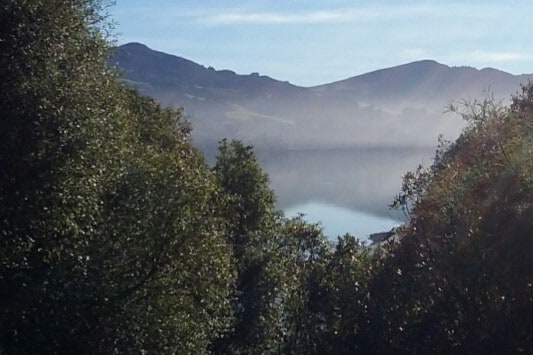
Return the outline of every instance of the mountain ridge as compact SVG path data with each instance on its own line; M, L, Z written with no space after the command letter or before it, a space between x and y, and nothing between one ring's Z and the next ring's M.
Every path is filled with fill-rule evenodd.
M526 74L517 76L493 68L451 67L430 59L421 60L357 75L346 79L312 87L303 87L256 73L245 75L227 69L217 70L177 56L153 50L140 43L130 43L118 47L109 63L123 71L126 82L145 94L154 97L163 104L183 107L193 125L193 139L201 145L215 145L222 138L240 139L257 147L281 149L290 148L339 148L352 146L415 145L434 146L440 133L453 139L462 131L462 122L446 119L443 114L444 108L450 101L481 98L489 92L498 100L505 100L520 89L520 85L533 77Z
M217 70L212 67L206 67L191 60L175 55L169 54L151 49L146 45L135 42L118 46L115 54L112 58L112 64L126 70L126 75L131 79L140 81L149 80L155 80L161 85L188 85L202 83L209 85L215 85L228 88L243 87L250 88L246 80L251 78L258 82L255 86L280 85L299 87L292 84L254 73L248 75L238 74L231 70L227 69Z
M524 78L531 77L533 74L523 74L515 75L493 67L485 67L480 69L470 66L451 66L437 61L433 59L422 59L404 63L359 74L354 75L347 78L317 85L305 86L293 84L288 81L274 78L254 72L249 74L239 74L232 70L227 68L221 69L215 69L211 66L202 65L194 61L180 56L159 51L150 48L146 45L138 42L130 42L117 47L119 56L114 56L114 60L121 59L125 59L120 54L125 51L138 53L143 52L157 56L171 58L179 62L187 63L188 66L204 69L220 74L227 74L242 78L248 77L264 79L286 84L295 87L303 89L314 89L346 82L354 81L378 75L382 73L389 75L396 71L414 68L418 71L426 69L433 69L437 68L454 71L460 71L469 70L467 71L482 73L491 72L495 75L504 75L510 77L517 77ZM127 63L118 63L120 67Z
M499 97L506 96L514 91L518 91L520 83L527 81L532 75L515 75L493 68L478 69L470 66L449 66L430 59L425 59L378 70L330 83L314 87L314 90L322 91L327 90L339 93L344 91L363 99L379 96L383 99L393 99L407 94L410 100L416 97L423 99L433 99L444 96L449 100L457 99L461 96L469 96L473 93L479 93L483 91L487 91Z

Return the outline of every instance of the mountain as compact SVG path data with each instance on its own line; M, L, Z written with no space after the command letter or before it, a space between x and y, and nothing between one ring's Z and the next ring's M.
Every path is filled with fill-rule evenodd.
M336 148L359 146L434 146L440 133L453 139L463 127L459 119L450 119L443 114L445 105L453 100L483 98L483 91L490 90L496 99L507 99L533 76L529 75L516 76L491 68L479 70L469 67L451 67L429 60L419 61L356 76L340 81L307 88L297 86L256 73L241 75L229 70L216 70L183 58L152 50L143 44L131 43L118 47L110 63L124 72L125 80L143 93L154 97L164 104L183 107L193 125L193 140L202 147L214 146L223 137L241 139L258 147L267 149Z
M532 75L514 75L492 68L485 68L481 70L470 67L450 67L431 60L423 60L372 72L314 88L317 91L321 91L358 98L359 100L377 103L427 103L432 104L476 96L484 91L488 91L496 97L508 99L511 94L519 89L521 83L526 83Z
M140 43L131 43L118 47L111 63L122 69L131 82L163 95L171 91L174 95L181 94L189 99L194 96L211 100L223 100L229 97L255 97L259 95L272 94L280 97L303 89L296 86L254 73L247 75L240 75L230 70L215 70L212 66L208 68L183 58L152 50Z

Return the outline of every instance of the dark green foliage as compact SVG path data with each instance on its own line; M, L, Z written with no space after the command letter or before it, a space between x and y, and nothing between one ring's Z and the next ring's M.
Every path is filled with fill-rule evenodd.
M236 141L230 142L224 141L220 144L217 162L213 170L218 182L227 196L225 216L228 226L226 238L232 246L238 273L234 303L234 329L214 345L213 351L219 353L270 353L279 351L283 341L282 307L284 282L284 272L280 251L280 237L279 232L280 214L274 210L275 196L268 186L268 178L257 163L252 148Z
M387 260L380 274L373 280L371 288L371 317L378 320L365 336L372 349L398 353L517 353L529 351L533 346L532 330L533 298L532 260L528 253L533 246L531 213L533 165L531 121L533 117L531 83L523 89L523 94L514 98L510 110L486 101L467 106L468 111L460 111L471 124L457 141L438 155L433 167L422 175L406 177L403 193L413 197L412 221L402 231L402 241Z
M329 292L326 304L328 308L328 323L326 328L329 334L328 341L330 349L329 353L351 354L360 350L359 337L368 327L372 327L372 322L368 322L368 305L370 301L368 290L368 285L380 267L382 252L380 248L371 249L360 244L358 240L351 236L347 235L338 239L335 250L330 259L327 270L329 285Z
M2 2L0 37L2 86L0 140L0 345L7 353L111 353L115 352L204 353L208 347L219 353L269 353L328 349L327 324L330 310L325 302L329 284L328 267L333 252L319 229L299 221L285 221L275 209L275 197L268 185L268 179L256 162L252 149L237 142L222 142L214 173L208 170L202 157L188 142L189 129L179 110L165 109L123 87L105 64L109 49L102 31L101 2L46 1L30 0Z
M291 354L324 352L326 344L327 291L326 268L332 249L332 245L326 239L319 226L306 223L300 218L295 218L286 222L283 233L286 239L285 246L287 254L287 267L289 274L290 293L287 302L287 323L289 327L287 333L287 340L285 352Z
M366 285L373 274L380 255L362 246L353 237L347 236L339 240L336 250L323 234L319 226L307 223L300 218L283 220L274 207L275 198L268 186L268 179L257 163L252 148L241 143L223 141L214 171L218 181L227 195L226 219L229 224L227 237L233 247L238 273L238 279L234 302L234 329L212 345L215 353L286 353L291 354L348 352L356 348L353 343L354 335L358 333L365 311Z
M368 284L378 269L381 258L381 250L377 248L372 250L359 243L355 237L346 235L338 239L336 245L326 239L319 226L306 223L299 217L286 222L283 233L286 239L286 249L290 255L287 266L290 277L290 295L287 301L287 340L283 353L296 354L306 353L315 354L350 354L358 350L357 336L367 325Z
M269 229L279 216L275 211L275 195L268 185L268 178L257 162L252 147L244 145L237 141L228 142L224 140L219 147L219 153L214 171L219 184L228 195L227 208L227 218L230 224L228 236L235 248L236 258L240 261L247 249L253 246L262 249L255 243L269 243L271 238L259 235L263 231L269 233Z
M35 353L204 352L208 344L230 325L230 298L233 281L233 267L230 250L224 238L225 227L219 217L219 194L212 175L200 155L188 142L188 126L181 122L181 111L165 109L125 88L106 67L107 43L103 36L99 2L93 1L2 1L0 16L0 71L2 94L0 98L0 281L0 345L9 353Z

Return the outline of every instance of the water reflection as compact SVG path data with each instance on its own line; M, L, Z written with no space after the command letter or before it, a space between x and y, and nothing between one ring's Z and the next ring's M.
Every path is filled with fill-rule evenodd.
M314 223L320 223L324 230L325 234L329 237L334 239L339 236L349 233L357 237L361 240L367 239L370 234L381 231L388 231L402 223L394 219L373 215L366 213L324 203L316 202L311 202L295 206L285 209L285 213L287 217L293 217L301 213L305 212L304 220Z
M321 221L329 235L335 236L348 231L365 238L369 233L387 230L405 218L400 211L390 210L388 206L401 187L402 177L406 171L416 169L418 164L429 165L434 155L434 148L387 148L369 148L326 150L310 150L257 152L259 162L270 178L272 187L278 198L278 207L284 210L290 215L299 212L305 213L311 221Z

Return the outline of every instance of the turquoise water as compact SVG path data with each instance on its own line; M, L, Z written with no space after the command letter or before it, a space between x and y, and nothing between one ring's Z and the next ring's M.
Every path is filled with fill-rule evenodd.
M284 209L287 217L292 217L301 213L305 214L304 219L310 222L315 223L320 222L326 235L331 239L336 239L336 237L348 233L356 236L361 240L366 240L371 233L389 231L391 228L399 226L402 222L390 218L378 216L325 203L317 202L309 202Z

